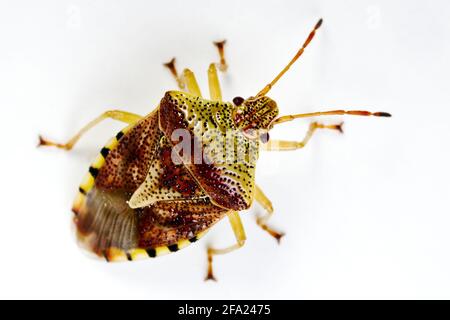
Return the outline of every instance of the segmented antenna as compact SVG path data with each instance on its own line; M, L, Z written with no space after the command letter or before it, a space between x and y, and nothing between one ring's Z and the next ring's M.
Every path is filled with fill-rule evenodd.
M313 39L316 32L320 27L322 25L323 19L320 19L316 24L315 26L302 46L291 60L277 76L268 84L257 94L256 98L260 97L265 96L276 83L289 69L298 59L303 53L306 48L312 40Z

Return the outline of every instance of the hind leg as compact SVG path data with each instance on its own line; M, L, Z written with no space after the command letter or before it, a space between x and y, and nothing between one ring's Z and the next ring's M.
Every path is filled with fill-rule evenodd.
M235 236L236 238L236 244L230 246L222 249L208 248L207 252L208 260L208 268L207 275L205 280L212 280L217 281L213 274L213 257L216 255L221 255L229 253L236 250L240 248L245 244L246 238L245 232L238 212L233 211L228 214L229 220Z
M255 193L255 200L265 209L266 213L266 215L257 218L256 221L259 227L260 227L265 231L271 235L273 237L279 242L280 240L284 235L284 233L277 232L267 225L267 221L270 219L274 212L273 207L271 202L263 192L260 187L256 184Z

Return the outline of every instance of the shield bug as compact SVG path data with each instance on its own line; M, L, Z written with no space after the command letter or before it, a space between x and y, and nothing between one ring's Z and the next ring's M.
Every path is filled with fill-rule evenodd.
M215 43L220 57L220 63L211 63L208 70L210 99L203 98L194 75L188 68L179 77L174 59L165 64L178 83L179 90L166 92L159 104L149 115L141 116L123 111L107 111L89 123L65 144L58 144L40 137L40 146L51 146L70 150L84 133L103 120L109 118L129 124L114 136L101 150L78 189L73 209L78 239L86 248L109 261L131 261L177 251L196 241L221 219L227 217L236 237L236 244L223 249L207 248L208 266L207 279L214 279L212 266L213 256L228 253L243 246L246 240L245 232L238 212L249 208L255 199L265 209L266 215L257 219L257 224L278 240L284 235L267 226L267 221L274 212L271 202L255 182L255 168L260 147L269 150L296 150L304 147L317 129L328 129L342 131L342 124L326 125L313 121L303 141L277 141L269 139L269 132L273 127L298 118L306 118L325 115L349 115L389 117L389 113L379 112L337 110L289 115L278 117L277 103L266 95L269 91L303 53L323 22L319 20L300 49L278 75L257 94L246 99L237 96L230 102L223 102L217 70L225 72L227 67L224 51L225 41Z

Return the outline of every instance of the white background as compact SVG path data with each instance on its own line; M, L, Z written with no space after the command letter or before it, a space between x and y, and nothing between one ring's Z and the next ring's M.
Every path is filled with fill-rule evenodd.
M449 164L450 112L448 83L450 48L450 6L448 1L174 1L14 1L0 0L0 91L1 127L0 298L146 298L155 299L252 298L450 298L450 255ZM176 55L179 68L189 67L195 72L206 95L206 68L218 55L210 42L226 38L229 73L222 78L224 97L230 101L236 95L247 97L259 91L290 59L320 16L325 23L303 57L269 94L277 101L282 114L351 107L392 112L391 119L345 117L345 135L320 131L303 151L263 154L258 165L258 182L275 204L276 213L271 224L287 233L280 246L253 223L261 208L257 206L242 214L249 242L240 251L214 259L218 283L204 282L207 243L222 246L231 244L234 238L226 220L216 226L203 240L175 254L135 263L109 264L90 259L77 247L71 226L71 203L80 181L98 150L122 125L107 120L87 135L71 153L35 148L38 132L62 142L88 121L107 109L118 108L146 115L157 105L165 90L175 89L175 83L161 64ZM272 138L301 139L309 122L298 120L273 131ZM344 119L338 117L320 119L329 123Z

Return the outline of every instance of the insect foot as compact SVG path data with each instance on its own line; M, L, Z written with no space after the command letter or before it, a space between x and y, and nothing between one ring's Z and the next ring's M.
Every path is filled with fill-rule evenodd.
M37 147L46 146L48 145L48 143L40 134L38 137L39 141L37 145Z
M174 57L168 62L163 64L165 67L169 69L172 75L175 79L177 82L179 89L184 89L185 87L184 83L178 74L175 64L176 62L176 58Z
M210 280L215 281L217 281L213 274L213 269L212 265L213 261L213 249L209 248L208 248L207 252L208 258L208 264L207 275L204 280L206 281Z
M334 125L334 129L338 130L339 132L343 134L344 133L343 128L343 126L344 122L341 122L341 123Z
M281 238L285 236L285 233L276 231L271 228L266 224L267 216L263 216L265 217L260 217L256 218L256 222L259 227L271 235L277 242L279 245L281 242Z
M205 277L205 281L211 280L215 282L217 282L217 280L214 276L213 274L208 272L207 276Z
M344 122L341 122L337 124L325 125L321 123L317 122L313 122L311 125L311 126L310 130L321 129L327 129L336 130L341 133L345 132L343 130L343 126Z
M56 147L61 149L70 150L71 147L68 145L61 144L57 143L55 143L44 138L40 135L38 136L39 140L37 147L48 146Z
M224 52L224 47L226 43L226 39L222 41L214 42L214 44L217 48L219 52L220 59L219 68L220 71L225 72L227 71L228 67L225 57Z

